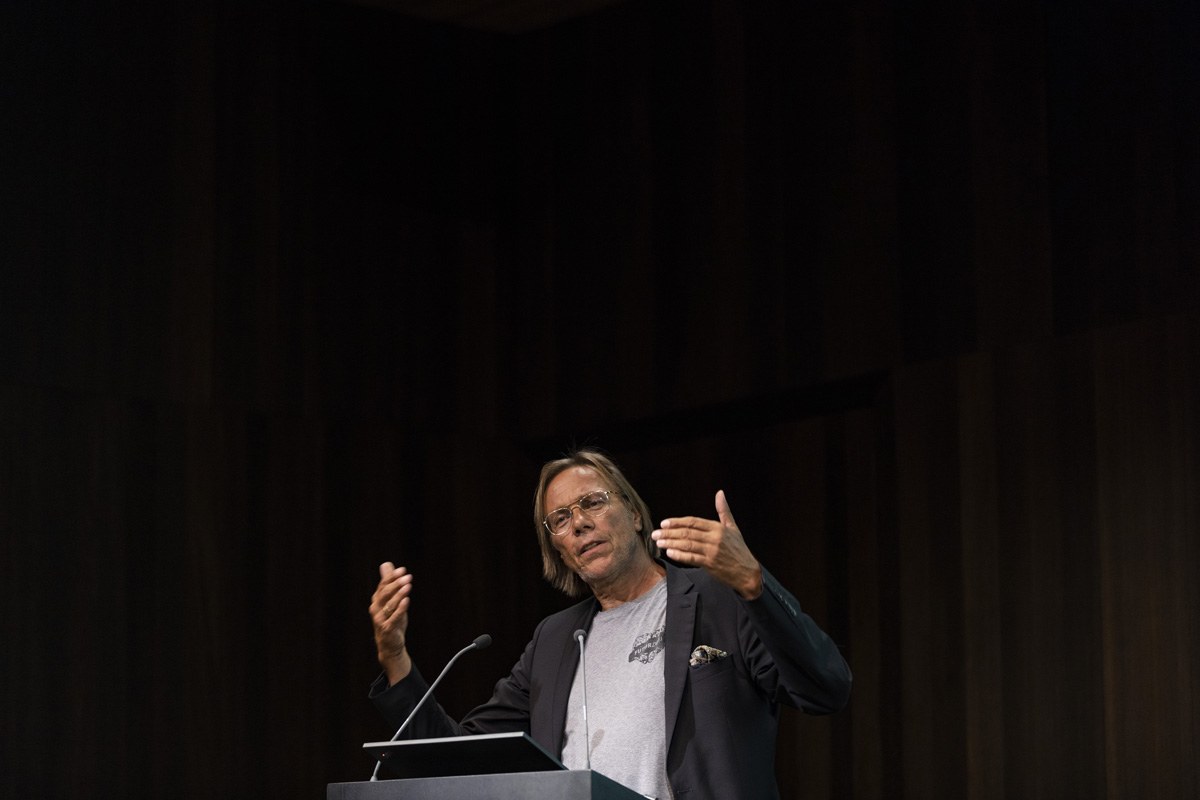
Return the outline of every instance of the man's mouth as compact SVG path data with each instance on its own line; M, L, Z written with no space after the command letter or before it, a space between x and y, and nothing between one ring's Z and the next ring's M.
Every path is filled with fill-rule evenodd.
M577 555L581 556L604 543L600 540L594 540L584 544L579 550Z

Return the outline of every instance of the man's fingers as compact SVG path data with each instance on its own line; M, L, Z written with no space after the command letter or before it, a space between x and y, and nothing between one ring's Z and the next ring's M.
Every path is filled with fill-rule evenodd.
M377 611L373 614L373 618L378 628L385 630L399 626L406 615L412 598L406 596L393 602L389 602L379 607Z
M410 595L412 588L411 578L410 581L403 584L398 587L395 592L384 598L384 603L386 607L390 608L393 612L398 605L407 601Z
M671 553L683 553L694 554L700 558L712 555L714 546L712 542L702 538L694 538L690 536L681 536L676 532L661 531L655 531L652 535L659 547L668 551L668 557L675 558Z
M657 543L660 548L668 549L687 549L688 539L675 536L664 536L662 531L655 531L652 537Z
M381 578L377 588L377 593L393 592L399 587L412 583L413 576L403 568L399 568L393 572L390 576Z
M382 578L372 598L371 613L382 624L395 617L407 609L409 596L412 590L413 576L400 569L396 570L388 577ZM381 564L381 575L384 568Z
M693 565L698 565L702 563L702 558L698 555L694 553L676 548L668 548L664 551L668 558L680 564Z
M652 532L651 537L661 548L672 548L689 550L694 550L706 542L703 532L692 529L659 529Z
M407 611L411 598L407 596L405 596L393 604L385 607L385 611L387 614L386 619L390 621L394 620Z
M386 581L399 579L408 573L408 570L403 566L396 567L392 562L384 562L379 565L380 579L381 583Z
M688 540L693 538L697 538L702 533L698 530L693 528L664 528L654 530L651 535L652 539Z
M712 521L700 517L690 516L671 518L663 520L660 526L661 528L680 529L697 529L702 530L712 525Z

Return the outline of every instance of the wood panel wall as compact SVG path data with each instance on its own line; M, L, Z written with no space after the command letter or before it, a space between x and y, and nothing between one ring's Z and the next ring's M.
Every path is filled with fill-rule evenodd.
M1156 5L636 2L518 37L461 30L335 3L211 2L143 8L112 2L57 9L35 2L6 6L0 300L0 652L5 796L315 796L327 782L367 777L359 744L388 734L364 699L375 670L366 607L380 560L402 560L418 575L412 647L430 671L482 631L497 641L448 676L440 700L456 715L483 699L520 653L535 622L566 603L541 581L529 505L539 464L574 442L607 446L643 490L655 514L706 513L723 487L753 549L843 647L857 678L849 709L826 719L783 713L777 771L785 798L1168 798L1200 795L1197 683L1200 544L1200 70L1193 47L1200 20L1186 4Z

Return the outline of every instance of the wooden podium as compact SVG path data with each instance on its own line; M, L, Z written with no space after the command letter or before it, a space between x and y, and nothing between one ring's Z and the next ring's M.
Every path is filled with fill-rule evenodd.
M643 796L592 770L568 770L526 734L518 732L432 739L366 743L363 750L379 763L384 780L340 783L327 785L327 800L529 800L644 800Z

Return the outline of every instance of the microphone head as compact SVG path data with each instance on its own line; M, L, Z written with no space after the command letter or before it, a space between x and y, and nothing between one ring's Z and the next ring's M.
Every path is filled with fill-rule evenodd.
M473 641L473 645L478 649L484 649L491 645L492 641L492 637L487 634L482 634Z
M577 641L583 640L586 636L586 632L582 629L577 629L573 634L573 639Z

